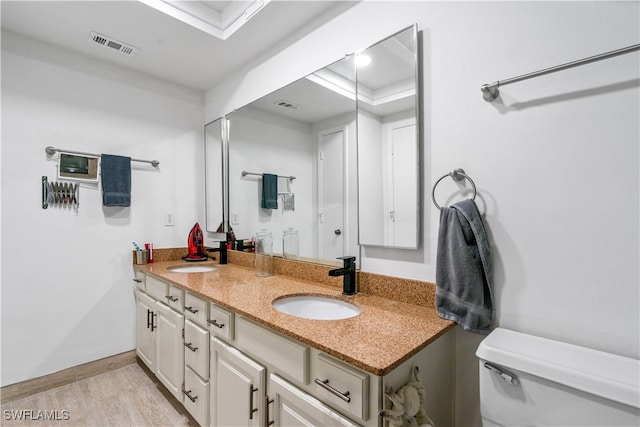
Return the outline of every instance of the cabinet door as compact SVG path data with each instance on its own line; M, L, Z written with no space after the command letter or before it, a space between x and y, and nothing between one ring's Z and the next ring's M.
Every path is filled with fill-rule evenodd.
M137 290L136 293L136 353L152 372L156 372L156 356L155 329L157 322L156 304L154 300L141 291Z
M253 361L236 349L214 337L211 340L211 375L210 379L211 389L211 408L210 417L212 426L241 426L246 427L263 425L266 384L266 372L265 367Z
M184 378L184 348L182 338L182 332L184 325L184 315L176 312L165 305L157 302L156 307L158 314L157 318L156 343L156 376L181 403L183 401L182 386Z
M275 426L315 426L319 427L328 426L358 426L313 397L292 385L276 375L272 374L269 377L269 396L272 401L269 410L269 421L274 421Z

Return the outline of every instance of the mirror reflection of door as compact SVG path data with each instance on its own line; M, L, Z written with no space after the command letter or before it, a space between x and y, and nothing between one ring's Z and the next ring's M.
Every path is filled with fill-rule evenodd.
M320 131L318 141L318 225L318 250L319 258L326 259L334 259L345 255L345 219L348 215L345 200L345 179L344 175L345 151L345 134L344 129Z
M384 244L388 246L401 246L415 238L415 228L417 221L417 211L415 203L407 194L417 194L417 168L407 166L414 164L417 158L415 119L411 118L390 123L383 124L383 143L386 155L386 180L383 181L385 198L385 237Z

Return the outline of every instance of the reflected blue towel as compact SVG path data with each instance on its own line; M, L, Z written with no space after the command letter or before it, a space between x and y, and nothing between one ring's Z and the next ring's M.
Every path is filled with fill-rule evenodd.
M481 334L489 334L493 321L493 305L491 284L492 270L491 252L482 221L477 206L473 200L466 200L441 209L436 266L436 310L440 317L455 321L465 330Z
M115 206L120 206L129 207L131 199L130 190L131 192L131 158L127 157L103 154L101 156L101 177L103 205L108 207Z
M268 209L278 209L278 176L273 174L264 173L262 179L262 191L261 208Z

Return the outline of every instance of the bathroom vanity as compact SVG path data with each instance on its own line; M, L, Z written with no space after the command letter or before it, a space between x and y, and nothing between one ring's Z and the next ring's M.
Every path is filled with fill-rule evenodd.
M188 263L178 260L135 266L137 314L137 354L162 383L189 411L200 425L225 426L346 425L379 426L387 425L378 413L390 405L383 392L390 387L397 390L409 381L412 367L418 365L426 393L425 410L438 426L451 426L452 378L452 322L438 318L432 305L417 305L362 292L350 297L343 297L341 285L322 284L279 274L269 277L256 277L254 269L235 264L220 265L210 262L197 264L214 267L213 271L194 273L176 272L171 268ZM273 301L284 296L309 294L341 299L357 306L362 312L357 316L340 320L311 320L283 313L272 307ZM305 269L305 262L287 261L293 269ZM380 276L381 280L394 280Z

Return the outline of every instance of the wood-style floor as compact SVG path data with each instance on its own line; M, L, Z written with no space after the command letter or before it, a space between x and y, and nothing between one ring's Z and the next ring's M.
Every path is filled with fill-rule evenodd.
M123 426L180 426L197 427L198 425L185 409L149 372L146 368L136 363L75 382L2 405L0 426L96 426L100 427Z

